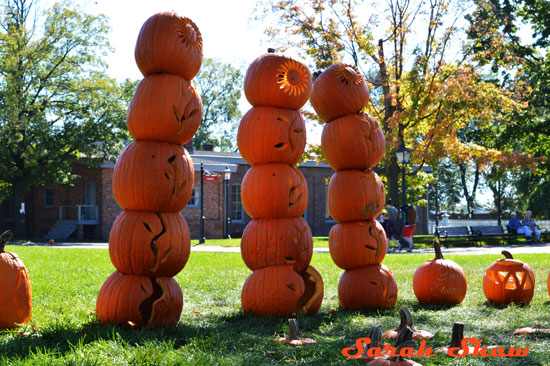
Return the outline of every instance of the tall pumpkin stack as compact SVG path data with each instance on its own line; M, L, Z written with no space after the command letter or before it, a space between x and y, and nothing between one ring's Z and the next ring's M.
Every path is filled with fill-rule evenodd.
M190 235L188 225L180 213L189 201L194 183L194 171L191 158L182 145L191 140L199 126L202 115L202 103L189 81L197 74L202 62L202 37L196 25L189 19L173 13L158 13L149 18L141 28L135 48L135 60L145 78L138 85L127 113L127 125L130 133L135 140L123 151L116 164L113 175L113 193L118 203L124 210L114 221L109 240L109 251L111 259L117 270L104 283L99 293L96 306L97 315L101 323L128 324L139 326L174 326L179 320L183 304L182 290L172 277L183 269L190 255Z
M244 262L253 271L244 284L241 298L244 311L260 316L286 316L296 313L314 314L319 310L323 296L323 284L321 276L310 264L313 250L312 235L307 223L302 217L307 207L308 191L304 176L294 165L298 162L305 148L306 138L305 123L298 110L307 102L311 92L312 76L309 68L301 63L269 50L267 54L260 56L250 65L245 76L244 89L247 99L254 106L242 118L238 131L238 144L241 155L251 166L242 181L242 202L245 210L252 219L244 231L241 244L241 251Z
M397 299L397 287L395 279L389 269L381 263L386 253L386 241L384 229L375 219L383 209L385 201L385 193L383 184L377 174L371 170L382 158L385 152L385 137L376 120L368 114L360 112L368 103L369 95L366 83L359 70L354 66L338 63L329 67L318 77L313 86L310 102L321 119L327 122L323 129L321 143L326 160L335 171L329 182L328 191L328 209L333 219L339 223L331 229L329 236L329 249L334 262L345 271L339 280L338 291L340 307L350 310L386 308L394 307Z

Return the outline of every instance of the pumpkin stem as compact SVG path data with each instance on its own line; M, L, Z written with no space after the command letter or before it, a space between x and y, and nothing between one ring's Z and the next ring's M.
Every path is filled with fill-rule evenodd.
M433 245L435 253L435 260L444 259L441 249L440 244L437 238L434 238Z
M11 231L9 230L6 231L0 235L0 253L4 253L5 252L4 248L7 242L11 239L13 235Z
M463 336L464 324L462 323L454 323L453 325L451 342L450 347L461 347L461 341L463 340Z
M298 319L292 318L288 320L289 324L289 328L288 337L286 338L293 340L297 340L302 339L302 338L299 333L299 328L297 320Z
M367 355L367 353L368 349L378 347L380 346L382 334L382 327L380 326L376 326L370 329L369 337L368 337L371 341L371 343L366 346L364 350L363 355Z
M513 257L511 253L505 250L504 249L501 253L505 256L506 259L513 259Z
M412 341L413 331L409 326L405 326L400 332L395 345L396 347L396 353L399 354L402 349L408 347L416 347L416 342ZM390 358L390 360L395 362L399 362L403 361L403 357L399 356Z
M276 49L272 48L268 48L267 51L267 53L275 53L276 51Z
M399 332L407 326L412 328L412 317L408 309L404 307L403 306L400 310L400 314L401 320L398 328Z

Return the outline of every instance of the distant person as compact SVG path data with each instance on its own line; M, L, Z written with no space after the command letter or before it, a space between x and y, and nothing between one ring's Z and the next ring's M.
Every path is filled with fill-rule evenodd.
M527 242L531 242L531 238L534 233L535 235L535 239L536 241L540 240L541 232L532 217L532 213L529 209L525 213L525 217L523 218L522 223L523 227L517 231L519 232L517 233L522 233L526 234ZM519 231L522 230L522 232Z
M397 209L393 205L392 199L391 198L386 201L386 217L384 217L387 240L388 251L390 251L390 240L393 240L399 247L399 243L396 236L397 226L397 221L399 213Z
M508 226L512 233L518 233L518 231L522 226L521 222L520 221L517 217L516 212L511 212L511 218L509 219ZM520 232L523 233L525 232Z
M398 250L406 249L409 252L411 252L414 246L413 237L416 226L416 211L414 207L411 202L408 202L407 205L402 208L406 214L406 223L403 228L401 235L399 239L399 246Z

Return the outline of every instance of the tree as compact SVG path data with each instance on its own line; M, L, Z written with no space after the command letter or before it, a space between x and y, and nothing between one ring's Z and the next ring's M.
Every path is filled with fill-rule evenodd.
M121 86L105 75L105 64L100 57L110 49L107 39L108 25L105 17L86 15L68 1L57 3L41 13L37 8L37 2L30 0L4 0L0 15L2 20L0 32L0 172L1 201L12 193L15 202L14 211L16 235L25 235L24 216L19 213L20 203L25 202L25 194L31 186L48 182L67 184L74 178L71 172L71 163L77 159L84 159L92 165L114 158L122 145L122 140L128 136L125 125L126 108L136 85L127 81Z
M203 116L198 130L193 139L193 147L197 149L201 148L206 144L211 144L218 147L223 151L234 151L236 148L236 129L241 118L241 114L239 108L239 100L241 96L242 76L241 71L229 64L225 64L220 61L206 58L204 59L199 74L192 80L201 97L203 105Z

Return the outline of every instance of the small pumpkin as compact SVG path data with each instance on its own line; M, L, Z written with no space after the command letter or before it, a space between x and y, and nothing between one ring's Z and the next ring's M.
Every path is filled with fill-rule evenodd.
M385 355L383 356L374 356L383 346L381 342L382 330L381 326L376 326L370 329L368 338L370 339L370 344L363 344L363 353L357 357L352 358L357 361L366 363L374 360L379 358L386 359L390 356ZM349 348L355 348L355 345Z
M417 340L430 339L434 337L434 334L425 330L418 330L413 328L413 321L410 312L407 308L403 307L400 310L400 323L398 328L385 331L382 335L382 338L387 339L398 339L399 335L403 328L408 327L413 331L412 335L412 339Z
M304 150L306 142L306 129L304 121L300 113L295 110L261 106L250 109L242 118L238 130L237 139L239 150L243 158L251 165L255 165L269 163L283 163L293 165L297 163L300 159Z
M178 213L156 213L136 211L123 211L118 216L113 224L109 238L109 252L112 263L122 273L159 277L173 277L183 269L190 255L190 231L184 218Z
M145 21L140 30L135 49L135 59L138 67L144 76L157 73L166 73L179 75L190 81L198 72L201 66L203 53L203 41L201 33L195 23L187 17L180 16L173 12L162 12L153 15Z
M344 309L352 311L366 309L386 309L391 308L396 304L398 292L396 281L391 271L383 264L373 265L347 270L341 275L338 285L338 295L340 306Z
M299 299L303 296L305 288L303 279L299 274L294 271L292 265L279 265L260 269L255 271L248 277L243 286L241 297L242 306L245 312L250 312L257 316L289 316L296 313L296 306Z
M372 361L367 364L369 366L422 366L422 365L412 360L403 358L402 356L397 356L399 357L378 358ZM404 348L409 348L413 349L417 346L412 340L412 336L413 332L410 328L406 326L400 332L395 345L397 354L400 354Z
M127 116L127 125L130 133L134 139L141 140L162 141L182 145L190 141L200 125L202 114L202 103L200 97L186 79L174 74L153 74L144 78L137 87L128 109Z
M301 108L308 100L311 92L312 84L312 75L310 69L302 63L285 56L276 54L273 52L268 52L255 59L250 65L245 75L244 82L244 90L247 100L254 106L269 106L296 110Z
M282 218L299 217L303 215L307 207L308 197L308 189L304 176L296 167L285 164L273 163L252 166L246 173L242 181L241 192L242 203L244 208L248 215L254 219L269 218Z
M483 281L483 290L485 295L488 300L494 303L505 304L512 302L530 304L534 293L535 281L533 272L529 265L513 258L513 256L507 251L501 251L505 258L496 260L486 271Z
M413 279L413 288L416 297L421 304L451 304L449 305L460 304L463 300L467 291L467 280L464 272L460 266L452 260L444 259L438 240L434 239L433 243L435 254L435 258L429 260L421 265L415 272Z
M305 271L299 273L304 281L304 285L305 287L303 296L299 300L296 306L298 314L315 315L319 310L321 306L324 295L324 287L322 278L319 272L312 266L308 266Z
M382 212L385 202L385 192L383 183L376 173L370 170L342 170L334 173L331 178L328 187L328 209L332 218L338 222L359 221L370 220L376 218Z
M334 170L355 169L362 170L372 168L380 162L384 155L386 146L384 134L377 122L373 117L366 113L356 113L347 115L336 119L324 125L321 138L321 145L325 158L328 163Z
M349 114L354 114L359 112L368 105L369 97L369 91L365 80L358 68L355 66L341 63L337 63L332 65L322 72L316 80L313 86L311 94L310 102L314 109L321 119L328 122Z
M113 194L118 204L125 210L156 212L179 212L186 206L192 193L194 182L194 171L192 161L187 151L181 146L163 142L147 141L135 141L124 149L116 163L113 173Z
M306 221L301 217L294 218L272 218L252 220L246 227L243 233L241 243L241 255L247 267L254 271L266 267L287 264L292 265L296 272L301 272L305 270L310 263L313 251L313 244L311 231Z
M381 224L374 220L368 220L366 221L356 221L341 223L333 226L330 231L329 236L329 243L330 255L337 266L343 269L352 269L381 263L385 256L387 248L385 231Z
M100 323L133 325L138 326L175 326L179 320L183 305L183 294L177 282L172 277L162 277L152 278L144 276L126 274L116 271L109 276L100 289L96 304L96 312Z
M0 235L0 330L14 328L19 324L28 323L30 320L32 309L32 292L30 279L25 266L17 254L5 251L5 245L12 237L12 232L8 230Z

